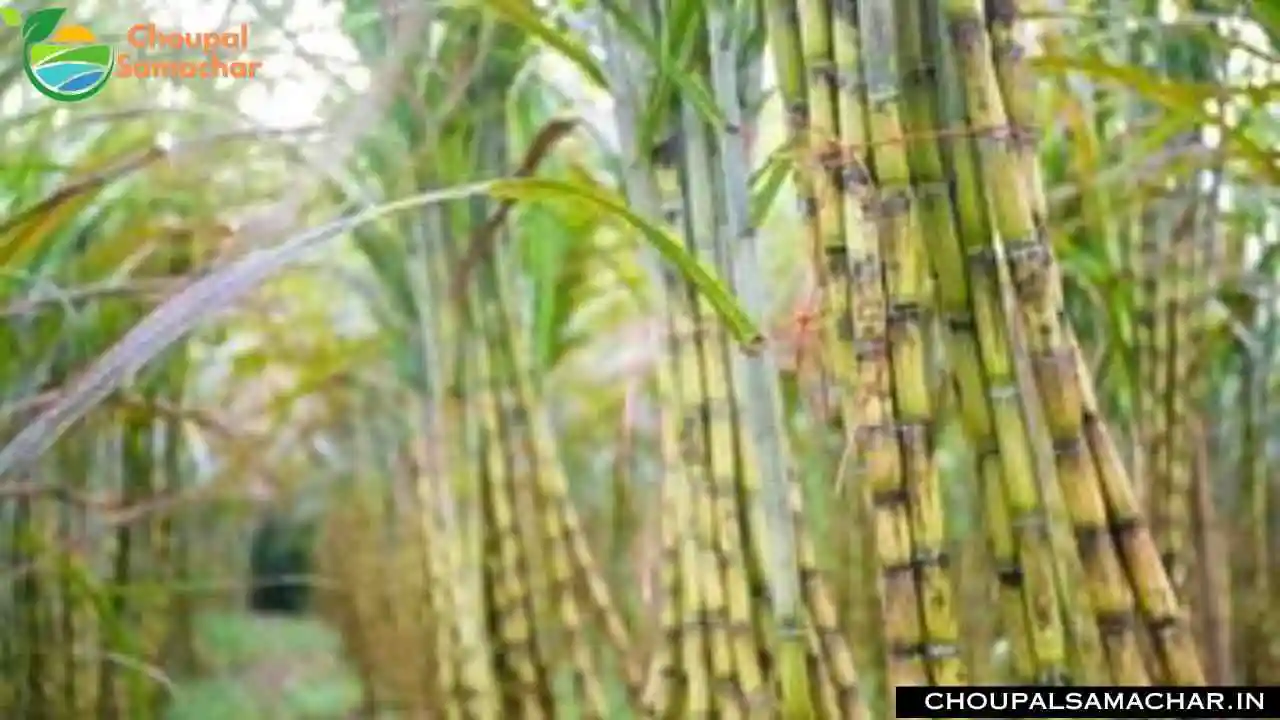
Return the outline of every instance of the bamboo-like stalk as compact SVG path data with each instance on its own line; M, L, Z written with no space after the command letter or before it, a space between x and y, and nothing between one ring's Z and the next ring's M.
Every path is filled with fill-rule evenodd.
M773 654L764 635L771 619L765 599L772 600L778 624L787 630L799 624L803 600L796 582L794 542L796 534L788 501L788 474L793 471L791 454L781 422L781 399L775 369L767 356L745 357L740 349L731 347L727 333L717 328L712 340L720 369L724 404L731 412L733 436L725 439L733 448L733 496L715 498L726 541L722 543L742 569L741 588L730 593L729 622L739 626L733 649L735 668L748 686L749 712L761 715L773 701L766 675L771 666L781 676L783 708L809 703L804 674L806 642L785 634ZM720 111L724 114L724 128L709 128L686 102L681 116L694 141L687 147L685 187L697 194L700 187L710 191L704 217L690 217L701 226L690 237L744 301L748 313L759 319L765 310L753 231L749 220L748 177L736 68L732 67L736 35L729 30L736 22L731 5L708 4L704 10L706 67ZM706 306L698 309L699 327L711 319ZM768 577L768 590L759 580ZM690 210L704 211L696 204Z
M1147 195L1159 194L1152 188L1154 181L1139 182L1139 194L1127 223L1127 265L1133 277L1131 297L1135 311L1132 370L1134 379L1134 404L1132 472L1137 495L1145 508L1148 502L1153 442L1160 434L1155 424L1161 416L1153 400L1158 392L1157 383L1163 382L1164 376L1154 370L1158 367L1157 341L1158 273L1156 269L1159 255L1156 226L1158 204ZM1134 100L1126 98L1124 120L1126 133L1141 121L1140 109ZM1142 61L1143 44L1139 40L1143 32L1135 35L1130 44L1129 59L1136 64ZM1147 0L1139 17L1149 18L1154 15L1156 1Z
M841 212L845 219L853 219L860 210L851 193L843 196L844 208L838 203L820 203L817 194L820 190L831 201L831 179L814 164L831 167L833 172L842 173L840 157L821 157L821 148L811 147L808 141L811 99L822 107L829 107L831 100L821 93L812 99L805 76L805 45L802 37L800 11L795 0L769 0L765 9L775 71L784 106L789 142L800 162L793 176L804 224L795 240L806 247L812 257L810 265L819 295L823 352L828 358L822 363L824 385L830 383L843 390L842 403L855 395L857 381L852 351L836 340L843 319L847 320L849 312L849 281L846 273L828 273L827 262L843 262L844 241ZM854 569L847 566L851 548L862 543L865 535L857 525L836 528L830 535L836 542L840 566L837 575L839 605L834 609L847 617L852 614L858 577ZM854 429L847 422L852 413L842 410L829 417L837 424L842 436ZM842 499L842 512L856 513L860 506ZM844 489L853 486L846 476L835 479L837 488ZM848 456L854 451L847 438L841 454ZM824 258L822 247L831 247L831 261ZM831 112L818 112L814 115L824 120L830 119ZM842 463L836 469L852 475L851 469ZM857 493L841 492L844 497L855 497ZM824 386L824 399L831 395ZM832 129L829 137L835 137L836 130ZM847 112L842 119L853 116Z
M489 260L482 270L478 308L487 349L482 352L481 366L491 371L496 397L489 412L494 413L505 456L505 469L518 484L529 489L524 496L532 499L536 513L518 515L535 526L519 529L515 507L519 494L513 487L509 491L511 506L503 510L500 500L494 502L499 531L507 540L508 561L533 564L513 554L517 541L532 539L542 551L540 571L547 573L547 589L536 598L531 590L512 589L512 593L528 595L526 606L531 624L539 617L557 617L567 640L576 689L592 717L606 717L608 710L593 656L587 646L578 592L585 589L590 611L597 616L605 634L625 662L629 647L626 628L611 600L606 583L596 567L570 497L546 416L537 408L521 336L514 323L496 260ZM546 703L550 703L550 670L538 670L538 661L531 661L539 687L545 682ZM633 695L638 694L639 679L628 671L627 684ZM510 522L514 533L508 537L502 527ZM555 612L537 609L539 605L551 605ZM545 712L551 713L552 704L546 704ZM520 677L529 679L527 668Z
M835 342L854 342L853 365L859 369L854 391L863 390L867 399L847 421L857 435L878 521L877 544L881 560L891 681L900 684L930 680L945 684L964 682L964 671L956 646L956 627L942 545L941 508L931 444L932 412L925 374L925 255L915 242L910 203L896 202L903 183L909 183L898 115L892 15L887 5L849 3L835 12L835 67L828 27L831 20L817 4L803 4L801 36L813 81L809 87L811 144L820 158L841 158L844 207L832 203L830 177L818 179L819 232L828 255L823 269L835 275L846 274L854 314L843 336L838 325Z
M776 615L784 633L780 640L778 667L784 712L816 702L826 712L850 719L862 711L857 699L857 680L850 653L841 635L836 613L817 564L816 555L804 521L802 494L782 429L781 400L774 365L767 356L745 359L738 352L733 367L737 378L748 376L739 392L751 437L741 446L742 463L749 467L760 462L764 470L760 483L766 487L787 488L781 512L790 513L789 522L770 520L768 539L776 552L768 566L776 573L795 573L799 578L798 599L774 597ZM727 33L728 13L713 8L707 17L713 86L727 125L720 134L720 185L724 190L723 214L734 246L718 253L728 261L720 263L720 271L730 276L733 288L743 297L748 313L761 318L766 310L762 289L765 280L758 258L758 238L750 221L747 154L741 132L742 120L741 103L732 74L733 36ZM799 662L807 652L812 663L806 684L801 676ZM801 620L802 609L813 629L805 634L790 629ZM775 489L765 500L766 507L780 502ZM774 580L771 587L790 588L791 582ZM779 542L779 535L790 533L792 542ZM716 236L722 245L728 240L722 232ZM772 463L764 463L770 454L777 454ZM813 686L812 694L803 690L806 685Z
M415 528L425 557L423 572L427 582L423 598L429 620L428 642L433 642L436 661L434 682L445 718L456 720L466 711L465 696L459 693L465 681L459 666L460 653L457 648L457 624L463 619L455 602L458 584L454 548L461 544L452 525L456 515L451 489L446 486L459 453L449 451L445 425L448 367L440 353L446 321L442 313L431 314L425 310L439 298L437 278L442 253L432 253L423 230L443 231L442 214L437 207L423 213L416 226L406 274L414 297L420 354L424 368L433 368L428 376L425 372L421 416L416 426L421 438L415 463L414 496L420 516Z
M1105 436L1095 405L1091 408L1083 399L1092 393L1067 323L1062 319L1061 286L1053 253L1043 240L1044 202L1033 144L1028 141L1032 120L1021 46L1014 41L1014 23L1021 5L1015 3L1000 5L990 18L977 0L945 0L944 6L956 55L961 65L970 122L980 137L979 166L984 183L995 191L991 199L992 225L1002 239L1018 316L1027 340L1046 422L1059 459L1084 452L1080 437L1088 438L1090 425ZM1090 442L1109 513L1110 525L1145 618L1157 638L1166 682L1194 684L1204 681L1198 659L1190 645L1186 619L1178 607L1160 563L1150 566L1154 552L1134 502L1126 471Z
M841 414L852 441L855 465L873 500L876 546L880 566L886 643L890 648L923 646L918 612L920 593L911 573L890 575L885 570L909 564L912 550L904 503L885 505L874 500L898 498L900 458L893 436L882 431L892 429L892 407L888 389L890 368L881 349L885 332L884 304L878 248L862 212L869 193L865 161L853 149L861 147L862 110L857 65L851 67L838 97L834 49L843 63L855 63L859 57L853 4L842 4L833 15L821 3L772 0L770 16L776 63L793 141L803 159L796 181L814 252L814 270L822 300L824 355L842 393ZM927 680L921 658L890 655L887 678L891 685L924 684ZM835 186L835 176L844 184L843 200ZM833 48L833 38L839 38L841 47Z
M981 207L962 194L959 218L967 236L963 252L952 236L950 212L935 213L928 222L942 264L934 267L939 279L938 294L950 327L949 355L953 364L967 369L957 374L961 411L980 457L990 454L993 465L985 469L1007 486L1006 495L1035 498L1030 461L1029 432L1024 418L1012 410L1002 419L1021 426L1010 430L1016 444L1006 442L1020 462L1001 471L1001 449L991 418L991 406L1002 392L981 391L984 371L994 388L1003 383L1016 392L1012 366L995 361L983 368L982 355L1007 356L1009 349L1002 331L992 325L1004 318L982 317L987 327L977 327L970 302L992 303L989 307L1000 307L995 282L974 283L982 299L970 299L970 281L965 275L963 258L986 246L989 233ZM1092 638L1075 637L1075 650L1088 681L1096 682L1113 679L1124 684L1144 684L1147 679L1131 621L1134 601L1105 528L1105 505L1096 491L1082 493L1096 487L1088 455L1059 448L1055 470L1062 488L1067 489L1065 501L1074 527L1089 590L1088 602L1102 629L1110 674L1092 648ZM945 186L940 186L940 158L936 142L917 143L917 164L923 169L923 180L940 189L931 196L945 209L948 196ZM999 566L1006 567L1015 560L1010 550L1015 530L989 527ZM928 3L919 19L918 52L921 59L940 37L925 21L938 11L936 4ZM914 126L913 136L930 134L933 97L938 95L937 89L923 92L916 106L920 118ZM973 188L970 142L964 140L953 163L964 168L963 176ZM1023 579L1015 574L1000 586L1013 618L1013 594ZM1035 648L1015 643L1015 653L1025 654L1018 662L1022 674L1035 665L1025 655ZM988 507L990 513L1008 518L1008 508ZM923 80L937 75L924 68L913 76ZM1057 557L1056 563L1074 563L1074 557ZM1039 500L1027 509L1040 516ZM992 505L1008 500L990 495ZM941 132L954 136L954 128L943 128ZM1025 596L1026 601L1034 604L1036 595ZM1052 592L1046 583L1039 592ZM1069 595L1058 602L1074 602Z
M666 475L662 504L663 511L660 591L663 602L659 624L663 639L651 664L640 706L648 718L665 718L674 716L684 704L686 697L695 697L695 690L706 685L701 660L696 652L685 652L690 646L688 632L697 633L696 616L701 603L687 578L695 577L699 572L690 534L680 531L691 523L692 500L685 493L688 488L682 477L673 478L669 468ZM665 446L674 447L677 439L674 424L663 430Z
M1142 357L1152 415L1145 438L1149 493L1148 502L1152 531L1174 591L1183 596L1188 569L1186 553L1190 542L1190 459L1186 452L1185 425L1182 399L1189 388L1185 385L1187 284L1194 242L1193 219L1198 211L1199 177L1189 180L1178 171L1181 161L1159 175L1161 197L1147 208L1152 224L1145 229L1146 259L1144 283L1148 290L1145 321L1151 325ZM1173 78L1182 70L1178 57L1184 50L1164 44L1154 49L1160 72ZM1173 152L1182 154L1197 143L1193 133L1184 133L1171 142Z
M683 620L701 619L702 630L681 633L683 646L678 650L686 682L683 699L668 699L663 705L680 707L691 717L714 712L729 717L755 717L767 711L769 699L756 638L758 603L753 602L749 520L743 498L751 489L740 473L750 468L740 461L739 415L733 402L727 340L723 330L710 324L707 308L688 286L674 289L678 315L674 378L679 406L679 441L682 464L692 481L689 493L673 490L692 501L693 541L682 550L684 572L679 580ZM709 159L712 149L703 129L690 109L666 116L667 136L652 157L655 184L668 221L683 229L687 244L693 250L714 258L717 221ZM654 14L661 25L670 21L660 7ZM706 19L696 15L690 20L700 26ZM658 108L670 101L657 97ZM699 32L699 26L684 32Z
M662 548L659 586L662 602L659 624L662 639L651 662L640 707L646 718L694 716L710 711L710 689L705 662L705 635L701 621L703 603L698 579L715 571L703 561L694 532L694 498L691 475L680 450L680 417L663 409L659 419L659 447L663 465L661 540ZM639 122L644 110L639 103L640 87L649 81L648 64L633 55L628 44L615 33L612 18L602 13L601 23L610 52L605 57L615 92L615 116L626 162L623 180L628 197L641 214L680 226L682 204L663 207L653 163L654 159L639 149L649 141L639 137ZM675 279L657 265L656 258L646 254L641 258L654 292L651 299L664 330L664 353L656 374L658 397L665 403L680 405L677 374L686 338L676 331L675 317L667 302L675 291ZM636 0L628 7L642 31L650 31L653 14L646 0Z
M1194 221L1200 202L1186 195L1199 192L1185 187L1180 199L1185 206L1171 233L1167 263L1161 270L1158 282L1164 291L1157 319L1158 341L1152 358L1159 380L1155 396L1159 403L1159 435L1153 439L1153 456L1151 460L1151 507L1152 531L1173 590L1181 599L1186 597L1188 574L1190 569L1192 464L1191 450L1194 446L1189 437L1188 395L1192 390L1190 372L1194 351L1188 345L1193 297L1189 281L1193 266L1196 228Z
M1158 280L1167 287L1159 319L1163 321L1162 352L1152 358L1155 369L1162 377L1159 398L1164 436L1155 439L1163 463L1152 468L1152 531L1175 593L1197 614L1197 601L1191 597L1189 582L1193 564L1193 486L1195 438L1193 428L1203 392L1200 373L1191 372L1199 359L1198 338L1207 283L1214 266L1205 253L1209 240L1204 227L1219 201L1216 191L1207 192L1200 187L1202 170L1196 162L1184 170L1179 162L1177 203L1180 209L1169 237L1168 258ZM1204 83L1214 81L1211 49L1199 36L1165 46L1161 63L1173 80ZM1201 129L1196 125L1174 141L1175 149L1184 151L1189 158L1202 146ZM1205 10L1196 2L1179 2L1179 14Z
M591 711L605 717L608 713L595 662L589 649L584 620L588 613L594 614L607 641L623 664L625 684L632 696L638 696L639 679L628 663L630 644L629 634L590 550L580 521L568 495L568 488L548 420L533 398L532 382L524 358L528 357L517 329L509 318L503 290L497 289L497 297L504 322L498 336L506 339L506 351L515 373L512 402L517 422L528 422L523 450L529 453L535 464L534 503L539 506L543 517L541 530L549 568L547 594L558 611L562 629L566 634L580 692ZM580 609L579 593L586 597L587 607Z
M970 261L991 252L985 190L976 180L972 144L956 130L963 127L963 118L930 107L945 102L937 83L914 92L908 83L908 129L916 139L914 169L924 190L922 213L930 228L930 259L936 278L936 296L946 329L948 360L953 373L962 423L976 456L980 492L984 499L988 540L998 575L998 589L1006 635L1011 647L1013 676L1023 683L1061 670L1065 642L1051 578L1047 574L1049 548L1030 519L1044 514L1036 489L1029 434L1015 401L1016 379L1008 359L1008 343L995 275ZM929 19L938 11L935 3L928 3L903 18L904 75L922 84L953 70L927 52L940 40ZM956 190L955 205L950 208L946 195L927 191L938 180L941 138L928 145L935 134L957 137L952 148L951 172ZM1038 606L1050 611L1033 620L1028 611Z
M692 337L690 352L681 357L682 437L687 467L699 468L703 490L697 494L703 550L719 571L704 581L704 610L708 627L710 673L717 693L713 707L719 712L745 715L762 711L767 699L761 658L755 654L756 628L749 575L750 543L759 539L759 527L750 518L751 497L761 482L756 468L742 460L741 418L731 387L733 381L726 330L712 321L708 306L687 287L683 297ZM683 109L672 147L683 154L682 174L660 169L659 181L672 199L683 196L687 209L685 227L686 245L708 260L717 260L717 230L716 203L709 163L712 151L705 129L689 108Z
M466 363L456 363L451 368L444 349L447 339L461 337L459 324L470 324L470 303L463 303L458 314L430 312L432 307L449 307L450 268L455 267L460 255L446 214L437 208L426 215L422 261L413 267L420 273L416 286L420 291L417 304L423 357L428 367L436 369L428 390L429 406L424 409L425 472L415 486L423 510L422 533L428 555L429 599L434 610L439 657L439 682L448 718L484 718L494 715L496 691L481 626L482 619L474 613L477 575L473 570L467 529L459 517L459 506L453 489L460 477L464 485L474 481L467 440L473 435L477 415L457 400L464 386L476 380L475 373L467 373Z
M930 302L928 255L921 235L902 123L894 3L883 0L864 0L858 4L863 76L865 85L870 165L876 188L873 210L884 266L888 356L892 371L892 393L902 461L902 496L909 513L912 554L909 561L891 572L914 574L919 584L923 647L891 649L922 654L932 683L948 685L967 683L967 674L958 650L957 626L946 562L942 508L933 443L936 430L927 371L926 324Z
M1195 224L1195 246L1192 252L1190 296L1194 298L1188 346L1195 353L1186 370L1192 402L1187 434L1191 444L1200 451L1193 454L1193 522L1195 532L1197 583L1201 591L1191 606L1194 614L1199 616L1198 632L1205 662L1207 679L1214 684L1231 684L1234 680L1231 604L1232 596L1230 563L1217 562L1227 548L1222 517L1214 497L1217 484L1210 459L1217 445L1210 431L1208 404L1213 392L1210 372L1215 363L1213 354L1205 349L1213 346L1207 309L1211 295L1224 281L1225 253L1219 230L1225 194L1227 150L1221 144L1214 150L1210 164L1211 182L1201 199L1202 205ZM1193 77L1209 81L1228 82L1228 74L1221 54L1202 38L1197 45L1190 70ZM1192 12L1209 9L1205 0L1191 0ZM1211 23L1214 32L1230 36L1225 23Z
M680 458L668 458L664 495L671 521L685 517L692 533L663 523L663 591L668 597L661 621L668 635L652 665L645 710L650 717L697 716L710 711L727 717L770 716L780 698L786 714L809 715L811 701L836 714L856 703L851 660L833 630L834 612L816 575L811 546L801 523L798 490L785 469L790 461L779 428L776 382L767 365L736 355L723 329L711 324L708 309L687 287L667 285L673 303L670 370L659 371L660 395L679 400L679 429L669 419L662 424L665 447L679 434ZM729 11L716 5L690 19L696 25L680 32L705 33L706 42L694 41L690 55L708 62L713 87L728 127L710 129L688 104L665 116L667 135L647 163L628 163L627 190L654 215L660 201L664 220L684 230L687 245L743 288L757 271L753 234L747 214L747 153L739 132L743 121ZM634 103L635 68L628 72L612 61L611 72L620 80L627 104ZM636 143L633 105L617 112L625 144ZM765 494L766 523L752 500L765 486L782 487L782 497ZM818 630L791 630L803 612ZM661 24L671 21L659 7L649 14ZM659 108L670 100L655 96ZM776 617L767 604L773 595ZM731 392L740 381L745 389Z
M1045 381L1046 372L1061 374L1063 360L1041 352L1040 338L1029 341L1025 338L1034 331L1023 322L1023 315L1014 309L1012 327L1024 412L1037 440L1043 440L1042 428L1048 429L1049 444L1038 442L1035 447L1053 458L1052 467L1046 465L1041 486L1049 521L1049 531L1064 590L1074 673L1095 681L1106 676L1108 669L1132 683L1145 683L1133 626L1133 595L1119 582L1124 576L1112 540L1105 531L1105 503L1097 490L1096 473L1077 426L1053 413L1064 410L1066 418L1072 414L1071 395L1061 396L1065 403L1057 406L1036 404L1037 386ZM994 24L988 29L994 49L998 80L1008 97L1017 92L1017 100L1004 100L1019 120L1008 129L1008 145L1023 175L1037 188L1028 193L1036 229L1043 233L1046 210L1043 195L1039 188L1035 118L1031 97L1034 93L1028 67L1017 61L1031 39L1017 36L1015 27L1000 29ZM1057 521L1064 508L1073 538L1069 537L1065 523ZM1005 292L1015 280L1002 277ZM1029 360L1021 350L1029 345L1032 353ZM1015 309L1020 296L1008 296ZM1007 10L992 8L994 18ZM1012 276L1011 264L1001 269ZM1001 238L1001 249L1009 247Z
M496 399L482 401L485 456L479 479L487 548L484 569L484 584L490 631L495 638L492 660L503 715L517 717L550 717L554 712L548 675L535 634L536 623L522 541L511 502L509 481L502 480L508 460L504 453L498 429L498 412ZM488 370L487 362L477 362L477 367Z

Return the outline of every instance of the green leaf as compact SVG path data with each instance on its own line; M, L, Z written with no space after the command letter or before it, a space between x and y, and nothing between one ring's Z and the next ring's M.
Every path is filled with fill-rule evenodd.
M775 152L752 180L753 189L750 206L751 224L758 226L763 223L770 210L791 170L790 164L784 161L781 153Z
M668 80L674 83L703 119L714 126L722 126L725 120L705 79L695 72L685 69L687 65L674 55L672 49L649 35L629 12L619 6L615 0L602 0L603 5L621 32L631 39L654 64L658 72L646 106L640 137L645 142L653 140L663 114L669 110L669 89L666 84Z
M589 203L624 220L642 233L646 240L693 285L708 302L747 352L758 351L764 341L763 336L726 285L713 271L686 250L682 241L669 230L655 225L630 210L623 199L608 191L573 182L540 178L495 180L490 187L490 195L515 200L575 200Z
M1280 184L1280 167L1276 163L1274 151L1264 147L1249 137L1247 129L1236 125L1223 127L1218 119L1206 110L1206 101L1222 91L1221 86L1183 82L1171 82L1142 67L1109 63L1098 56L1069 56L1046 54L1036 58L1035 65L1038 69L1056 73L1078 72L1092 80L1113 82L1131 89L1146 99L1163 106L1171 115L1200 124L1218 126L1224 133L1223 144L1233 150L1252 166L1255 174L1272 184Z
M608 88L608 82L603 72L586 47L566 33L552 27L544 21L545 13L535 7L531 0L483 0L482 4L510 23L542 41L581 69L591 81L601 88Z
M42 42L52 35L65 12L65 8L46 8L32 13L26 20L22 28L23 41L26 45Z
M450 187L388 202L298 233L278 243L256 250L204 276L168 297L79 375L54 402L0 449L0 477L40 457L66 431L147 364L197 326L226 312L239 300L307 257L317 246L389 216L429 206L471 198L489 192L490 184L484 182Z
M19 27L22 23L21 15L18 10L8 7L2 7L0 10L0 19L7 27Z

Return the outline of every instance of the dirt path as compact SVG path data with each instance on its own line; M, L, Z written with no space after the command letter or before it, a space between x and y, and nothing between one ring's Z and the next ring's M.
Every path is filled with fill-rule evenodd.
M202 676L178 683L180 692L169 712L167 720L337 720L350 717L361 696L358 682L342 663L338 636L317 619L240 613L212 613L198 618L197 628L200 656L207 671Z

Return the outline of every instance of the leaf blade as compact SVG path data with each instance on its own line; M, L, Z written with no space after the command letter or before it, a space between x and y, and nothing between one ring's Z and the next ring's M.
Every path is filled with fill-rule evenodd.
M629 209L621 198L602 189L568 181L540 178L518 178L493 181L489 192L495 196L517 200L556 200L573 199L587 202L607 211L625 221L640 232L654 249L679 270L682 276L696 288L726 325L734 337L748 353L758 352L764 343L763 335L723 281L707 266L690 253L671 231L653 224Z

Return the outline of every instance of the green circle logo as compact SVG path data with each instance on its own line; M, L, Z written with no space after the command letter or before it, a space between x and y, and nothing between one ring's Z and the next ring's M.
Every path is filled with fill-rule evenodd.
M46 8L31 14L22 24L24 70L29 80L37 90L49 98L63 102L78 102L96 95L107 83L115 66L116 54L112 44L99 42L93 32L81 25L58 25L66 10L62 8ZM5 7L1 14L6 25L17 24L17 12Z

